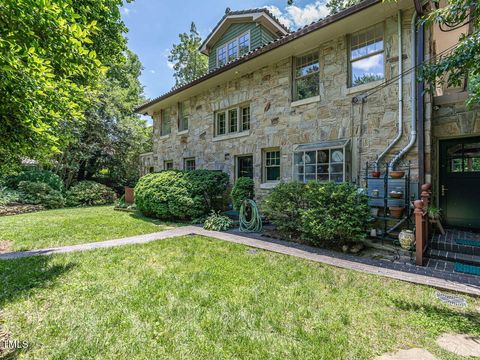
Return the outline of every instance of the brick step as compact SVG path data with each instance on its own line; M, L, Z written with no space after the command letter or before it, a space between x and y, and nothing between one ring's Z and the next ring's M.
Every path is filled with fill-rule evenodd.
M472 246L457 244L454 242L447 242L439 240L432 240L429 244L429 248L444 251L460 253L473 255L480 256L480 247L476 246Z
M480 266L480 256L476 255L462 253L458 252L441 250L435 249L428 249L426 255L431 258L436 259L452 262L454 263L457 262L479 266Z

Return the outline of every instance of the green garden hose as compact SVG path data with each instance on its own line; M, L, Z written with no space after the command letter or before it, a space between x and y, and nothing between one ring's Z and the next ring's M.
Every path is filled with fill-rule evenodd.
M259 210L255 201L249 199L245 199L242 203L239 213L239 217L240 229L241 232L260 232L262 229L262 221ZM247 220L247 212L249 208L251 215L249 220Z

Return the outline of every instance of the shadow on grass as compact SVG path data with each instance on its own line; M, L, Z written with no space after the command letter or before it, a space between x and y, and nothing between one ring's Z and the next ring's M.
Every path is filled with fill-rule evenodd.
M166 220L163 220L151 217L145 215L139 211L137 211L129 213L129 216L135 219L140 220L151 223L157 225L173 226L186 225L185 223Z
M398 299L393 299L393 302L397 308L406 311L413 312L418 315L421 315L427 319L431 323L436 325L441 324L445 325L448 329L457 333L474 334L479 334L480 330L480 317L478 313L473 311L459 311L446 307L442 307L434 305L422 304L421 305Z
M75 267L75 263L61 264L50 264L52 257L44 256L33 257L14 260L0 260L0 282L1 286L0 293L0 309L3 309L6 305L22 298L27 297L34 289L50 288L55 285L55 280ZM16 349L7 351L0 349L0 359L16 359L20 351L21 352L29 351L27 347L26 349ZM0 341L5 339L14 340L23 340L15 338L15 334L2 333L2 314L0 311Z

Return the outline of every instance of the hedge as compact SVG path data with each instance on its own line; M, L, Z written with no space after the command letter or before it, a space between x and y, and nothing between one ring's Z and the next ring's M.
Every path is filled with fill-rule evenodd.
M228 175L220 171L204 170L185 171L183 170L168 170L157 173L152 173L145 176L140 179L135 188L135 202L136 206L140 211L149 216L153 216L161 219L178 220L189 220L203 217L213 210L222 210L223 199L228 185Z

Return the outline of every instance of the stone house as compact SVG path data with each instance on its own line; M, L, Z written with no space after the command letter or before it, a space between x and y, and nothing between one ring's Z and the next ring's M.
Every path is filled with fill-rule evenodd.
M480 227L480 211L471 199L480 199L480 189L470 198L463 195L464 186L480 188L480 142L480 118L478 111L465 109L466 88L448 89L439 86L435 95L423 94L423 84L417 81L415 68L427 59L443 54L457 42L460 33L468 31L465 27L447 34L437 29L425 29L416 20L422 10L420 1L404 0L384 3L380 0L364 0L357 5L291 32L286 28L266 9L235 11L228 10L203 43L200 51L209 57L209 73L185 85L176 88L138 107L136 112L153 116L154 145L151 153L142 155L143 173L173 168L222 170L230 175L232 183L240 176L253 177L259 198L280 181L349 181L363 187L366 163L388 164L392 169L410 160L413 192L424 182L432 182L436 201L445 209L447 220L453 224ZM464 198L462 205L467 209L459 218L454 210L448 220L448 212L457 206L459 197Z

